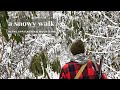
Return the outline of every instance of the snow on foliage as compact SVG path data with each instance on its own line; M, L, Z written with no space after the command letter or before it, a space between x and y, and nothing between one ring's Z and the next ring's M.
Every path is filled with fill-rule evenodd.
M120 48L120 29L119 25L120 21L120 12L118 11L53 11L53 18L57 20L56 27L56 32L54 35L50 34L29 34L25 35L25 37L22 43L16 44L18 43L14 42L14 46L12 48L12 41L6 43L0 34L0 62L1 60L0 67L0 78L17 79L21 78L22 79L34 79L36 78L32 72L29 71L29 66L31 62L32 58L35 54L40 52L43 51L47 51L48 55L49 61L52 62L58 57L59 58L61 67L67 62L69 62L71 55L70 50L70 46L72 42L79 38L81 38L84 42L86 47L86 51L91 52L92 58L98 62L99 64L101 56L102 55L104 55L102 69L109 79L119 79L120 77L119 57L120 53L119 54ZM58 79L59 77L59 73L55 72L51 69L49 65L48 64L46 71L48 72L50 79ZM46 11L37 11L36 13L38 17L48 17L49 13ZM15 12L11 11L10 10L9 15L10 16L11 15L15 16L17 13L20 14L19 10ZM36 77L38 78L45 79L47 78L43 76L45 75L43 75ZM28 11L24 11L26 15L30 15ZM116 61L115 58L119 58Z

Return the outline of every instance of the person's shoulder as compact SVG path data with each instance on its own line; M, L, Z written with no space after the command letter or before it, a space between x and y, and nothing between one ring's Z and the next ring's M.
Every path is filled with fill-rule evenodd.
M66 68L70 66L78 63L79 62L72 61L70 61L66 63L63 67L64 68Z
M75 61L71 61L66 63L67 64L72 64L79 63Z

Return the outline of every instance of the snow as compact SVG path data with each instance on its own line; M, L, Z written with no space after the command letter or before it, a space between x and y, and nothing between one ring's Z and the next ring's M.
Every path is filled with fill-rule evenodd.
M7 49L7 53L10 53L12 49L10 48L12 47L8 47Z
M71 42L70 44L68 44L68 40L72 40L70 41L73 42L78 38L81 38L85 44L86 45L86 49L93 54L98 62L102 54L104 57L103 72L106 73L108 78L111 79L120 79L120 70L116 70L113 66L113 62L119 64L119 62L118 57L120 49L119 43L120 45L120 31L119 22L118 22L120 17L119 16L120 12L118 11L109 11L110 15L107 15L107 12L103 11L79 11L74 13L77 15L72 16L70 11L67 12L67 14L61 12L63 11L54 11L53 14L53 18L58 20L57 21L56 26L56 31L55 35L47 34L27 34L25 40L25 45L22 43L21 45L19 42L18 46L15 41L13 49L11 47L11 41L7 43L4 39L4 46L3 45L2 40L0 35L0 60L2 57L2 62L0 63L1 67L4 72L5 73L0 74L0 78L5 78L7 77L7 73L5 68L7 68L9 74L9 70L12 70L12 74L8 78L8 79L21 78L23 79L27 77L34 79L36 78L29 70L29 66L32 58L35 54L45 50L47 49L49 58L50 61L54 61L59 56L61 68L62 67L63 67L66 63L70 61L70 57L72 56L69 50ZM89 37L87 38L82 38L81 32L77 33L75 37L74 38L70 37L66 38L67 35L66 32L68 30L74 31L74 27L69 28L68 26L68 22L75 20L82 22L83 26L82 26L85 32L85 35ZM51 79L59 79L59 75L60 73L53 72L49 66L46 69ZM47 17L49 13L45 12L39 13L42 11L37 11L38 16L43 16ZM11 16L15 16L20 11L13 12L15 11L10 11L9 14ZM38 77L39 79L46 79L46 77L44 78L44 75ZM117 60L112 60L115 56ZM27 16L30 13L26 12ZM57 36L59 32L60 34L61 35ZM91 20L87 17L91 17ZM16 74L20 74L17 77ZM4 54L2 56L1 52L2 53ZM7 64L8 65L10 66L8 68ZM4 51L3 48L3 46L4 47ZM89 31L91 30L92 32ZM2 67L5 66L4 68Z

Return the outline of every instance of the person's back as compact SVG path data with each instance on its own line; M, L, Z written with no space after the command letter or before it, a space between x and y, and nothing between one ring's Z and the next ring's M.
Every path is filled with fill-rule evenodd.
M78 40L72 44L70 50L73 55L73 57L70 62L67 63L62 67L59 79L76 79L74 78L78 75L78 71L79 72L82 67L83 69L83 65L85 66L83 70L82 72L81 70L81 73L78 77L78 79L98 79L98 76L96 70L95 63L92 62L92 60L88 60L84 55L85 50L83 42L80 40ZM105 74L103 72L101 78L102 79L107 79ZM99 70L99 65L97 64L96 64L98 68ZM85 65L86 63L86 67Z

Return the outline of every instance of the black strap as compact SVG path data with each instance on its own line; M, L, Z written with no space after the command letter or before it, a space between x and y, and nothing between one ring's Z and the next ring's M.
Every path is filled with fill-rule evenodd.
M93 68L94 66L95 74L95 79L99 79L99 70L96 62L92 61L91 60L92 64Z

